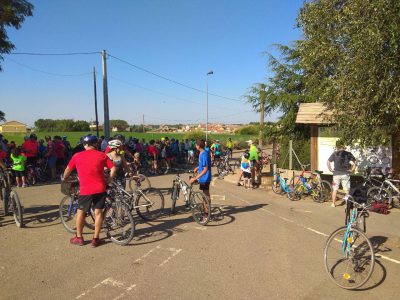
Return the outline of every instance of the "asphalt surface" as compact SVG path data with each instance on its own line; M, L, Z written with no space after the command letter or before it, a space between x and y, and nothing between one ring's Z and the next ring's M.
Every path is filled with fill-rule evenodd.
M104 244L94 249L87 245L81 247L68 244L71 235L63 229L58 216L58 206L61 198L60 185L40 186L17 190L25 209L25 228L19 229L13 223L12 217L0 218L0 299L346 299L398 299L400 288L400 210L395 209L388 215L371 214L367 222L367 233L374 244L377 260L372 278L358 291L343 290L332 283L324 269L323 250L328 235L344 223L344 207L331 208L330 203L318 204L306 199L293 203L285 197L262 190L246 190L233 184L236 178L213 179L211 190L214 212L214 220L204 227L195 223L190 214L182 210L177 215L169 216L170 198L169 190L174 174L151 178L152 185L161 189L165 197L166 215L156 222L144 223L138 219L135 236L129 246L119 246L108 241L102 233ZM85 228L85 241L90 241L93 232ZM182 200L176 204L183 205Z

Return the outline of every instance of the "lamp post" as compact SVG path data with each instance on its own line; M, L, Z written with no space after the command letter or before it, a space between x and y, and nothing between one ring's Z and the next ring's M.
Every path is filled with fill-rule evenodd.
M205 75L207 75L206 78L206 93L207 97L206 104L206 142L208 142L208 75L212 75L213 73L213 71L211 70Z

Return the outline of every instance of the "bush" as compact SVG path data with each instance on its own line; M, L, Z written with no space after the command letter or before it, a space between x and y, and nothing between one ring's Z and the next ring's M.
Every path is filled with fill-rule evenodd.
M201 139L205 140L206 138L205 132L198 130L194 130L196 131L191 131L187 133L184 135L184 139L193 140ZM209 134L209 139L211 139L210 135Z
M259 125L251 125L243 127L238 130L238 134L245 135L256 135L256 137L259 133L260 128Z
M310 164L310 139L293 139L293 148L297 155L302 165L303 164ZM289 153L288 155L289 147L289 138L283 138L280 144L280 156L277 162L279 168L289 168ZM301 170L301 167L298 162L295 156L293 155L292 167L296 170ZM286 161L285 159L286 156Z

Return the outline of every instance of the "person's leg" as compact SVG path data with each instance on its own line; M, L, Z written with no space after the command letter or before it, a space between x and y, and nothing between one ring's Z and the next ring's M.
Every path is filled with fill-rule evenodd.
M332 207L335 207L336 205L336 200L337 192L339 188L340 184L340 176L336 175L333 176L332 187Z
M99 238L99 235L101 231L103 220L103 210L101 209L97 209L96 207L95 212L95 223L94 238Z
M16 186L19 186L17 187L21 186L21 182L20 178L18 174L15 175Z
M26 182L25 177L23 174L21 178L22 178L22 185L25 186L26 186Z
M80 209L77 210L76 219L76 228L77 232L76 235L78 238L82 238L82 235L84 224L86 214L87 213Z
M237 185L240 186L240 182L243 175L243 171L241 170L239 174L239 176L238 180Z

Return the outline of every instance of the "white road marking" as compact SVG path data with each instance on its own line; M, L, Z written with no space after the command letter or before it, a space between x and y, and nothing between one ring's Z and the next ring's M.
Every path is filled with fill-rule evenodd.
M211 195L211 200L214 201L224 201L226 200L226 196L224 195Z
M197 226L194 228L202 231L208 230L207 229L207 228L203 226L202 227L198 226Z
M325 237L329 237L329 235L309 227L307 227L297 223L294 221L278 215L266 209L262 208L261 209L261 210L268 213L269 214L276 216L281 219L287 222L289 222L303 228L315 233L319 235L321 235ZM379 257L383 259L400 265L400 261L391 258L383 255L377 255L377 257ZM243 202L247 203L248 204L252 204L252 203L237 196L232 194L232 196ZM337 239L335 239L336 241L341 242L343 242Z
M211 185L211 186L215 186L215 180L218 178L216 177L212 180Z
M182 250L182 249L169 248L168 250L174 253L170 256L160 264L159 263L159 267L161 267L165 265L167 263L174 257L179 254Z

